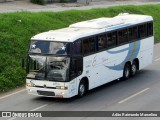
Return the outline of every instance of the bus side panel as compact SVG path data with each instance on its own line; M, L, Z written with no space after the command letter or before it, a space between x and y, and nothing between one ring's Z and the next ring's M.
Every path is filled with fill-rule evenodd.
M141 40L141 47L140 56L141 56L139 64L139 69L142 69L147 66L151 64L152 64L153 60L153 55L154 41L154 37L152 37L145 39Z
M104 70L102 71L106 72L101 74L106 77L103 78L105 79L102 79L102 84L104 84L119 78L122 77L123 73L123 62L126 56L127 56L127 52L129 51L125 50L127 51L122 51L122 49L127 48L128 48L128 45L124 45L124 46L119 47L108 50L104 53L105 55L106 56L101 58L105 61L103 65ZM99 55L102 56L104 55Z
M78 94L78 90L77 87L78 89L77 84L77 78L74 79L69 82L66 82L65 85L66 86L68 87L68 92L70 93L68 93L70 98L71 97L72 97Z
M125 63L129 61L132 63L132 61L136 58L138 58L139 62L139 68L141 69L148 65L152 63L153 55L153 45L154 45L153 41L153 37L152 37L137 41L111 49L91 55L84 57L83 72L83 74L79 77L87 77L89 80L89 89L91 89L97 87L101 85L109 82L122 77L123 75L123 71Z
M97 53L93 55L87 56L84 59L84 67L83 76L87 76L89 80L89 89L95 88L96 87L114 80L119 78L122 77L123 73L124 60L126 60L126 57L129 51L128 50L129 45L123 45L123 46L115 48L101 52Z
M101 82L99 78L98 70L96 65L98 61L97 60L96 54L92 55L91 55L84 57L83 63L84 61L83 66L83 72L82 76L85 77L87 77L89 81L89 89L96 88L94 87L99 86L97 85Z

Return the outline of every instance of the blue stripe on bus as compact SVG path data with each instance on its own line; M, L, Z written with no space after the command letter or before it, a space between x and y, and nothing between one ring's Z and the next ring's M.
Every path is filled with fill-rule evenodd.
M135 41L137 42L131 43L130 42L129 47L118 51L106 51L111 54L115 54L123 52L127 50L128 50L127 56L125 58L122 62L117 65L113 66L106 66L105 64L105 68L106 67L113 70L119 70L117 71L123 70L124 66L124 65L127 61L131 61L135 58L136 58L139 52L140 48L140 41Z
M124 49L117 51L107 51L108 53L113 54L124 52L127 50L129 50L129 48L124 48Z

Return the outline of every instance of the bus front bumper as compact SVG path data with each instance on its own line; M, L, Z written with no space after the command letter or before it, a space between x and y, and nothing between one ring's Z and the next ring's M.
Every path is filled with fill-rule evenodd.
M63 98L70 98L71 96L69 94L68 90L54 89L39 88L33 87L26 87L28 94L30 94L40 96L48 97Z

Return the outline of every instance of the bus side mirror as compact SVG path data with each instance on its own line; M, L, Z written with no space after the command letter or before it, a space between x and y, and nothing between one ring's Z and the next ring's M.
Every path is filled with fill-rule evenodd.
M27 63L28 62L24 60L27 60L23 58L21 60L21 65L22 69L26 70L26 73L30 72L29 71L29 67Z

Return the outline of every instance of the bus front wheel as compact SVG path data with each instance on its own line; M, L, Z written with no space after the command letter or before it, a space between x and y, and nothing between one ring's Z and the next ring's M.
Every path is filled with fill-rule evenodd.
M86 92L86 88L85 81L82 80L79 85L78 92L78 97L83 97Z

